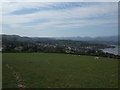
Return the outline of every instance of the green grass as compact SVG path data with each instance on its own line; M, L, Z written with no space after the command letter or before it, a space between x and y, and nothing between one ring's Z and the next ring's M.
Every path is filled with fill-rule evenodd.
M3 88L9 87L10 88L17 87L16 81L11 72L5 65L7 64L14 68L15 71L19 72L22 77L23 81L27 88L117 88L118 86L118 61L119 60L101 57L97 61L94 56L82 56L74 55L62 54L42 53L4 53L3 56Z

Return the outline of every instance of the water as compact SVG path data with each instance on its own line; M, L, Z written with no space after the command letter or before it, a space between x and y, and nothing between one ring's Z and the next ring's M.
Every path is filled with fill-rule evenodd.
M114 44L115 48L109 48L101 49L102 51L106 53L106 52L109 53L116 55L120 55L119 50L120 52L120 46L119 48L116 44L115 46Z

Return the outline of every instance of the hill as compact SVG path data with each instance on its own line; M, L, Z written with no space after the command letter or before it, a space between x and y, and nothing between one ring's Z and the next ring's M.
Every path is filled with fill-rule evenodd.
M56 37L57 40L76 40L83 41L87 41L95 43L106 44L118 44L118 36L105 36L107 37L104 36L102 37Z
M114 58L118 58L120 57L112 54L106 53L105 53L100 49L109 48L113 48L116 46L113 46L105 44L98 43L86 41L69 40L58 40L50 38L45 38L29 37L23 37L16 35L2 35L2 50L3 54L5 51L5 53L20 52L20 53L25 52L30 52L28 53L36 52L57 53L61 53L74 54L87 55L102 56Z

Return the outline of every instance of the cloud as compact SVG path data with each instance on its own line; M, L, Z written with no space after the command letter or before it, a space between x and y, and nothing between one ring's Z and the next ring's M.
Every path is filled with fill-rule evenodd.
M89 3L89 5L84 3L81 3L84 5L80 6L76 6L71 8L66 9L54 10L45 10L34 12L36 13L22 14L18 15L12 14L11 13L15 11L20 11L20 10L28 8L31 9L33 8L38 9L42 8L47 7L49 8L54 6L54 8L58 7L58 3L3 3L3 24L7 24L10 25L11 28L20 29L18 28L25 29L33 29L38 30L42 29L43 30L46 28L58 28L62 29L77 28L88 26L93 26L113 23L117 23L117 12L118 6L117 8L117 3ZM37 20L39 20L39 22L35 25L28 24ZM49 21L43 22L40 21L44 19L46 19ZM23 23L28 23L27 25L21 24ZM70 3L65 3L68 4L67 7L69 7L69 4Z
M27 8L27 9L31 8L29 9L33 8L37 9L42 7L46 7L47 6L52 5L52 3L44 3L40 2L42 3L32 2L3 2L2 5L2 14L8 14L15 11L24 9Z
M119 2L119 0L1 0L1 2Z

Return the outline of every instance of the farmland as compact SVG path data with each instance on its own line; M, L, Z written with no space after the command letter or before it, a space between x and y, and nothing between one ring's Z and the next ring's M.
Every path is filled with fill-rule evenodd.
M76 55L66 54L45 53L3 53L3 62L2 66L3 70L3 78L2 76L3 82L3 88L17 88L18 86L18 81L16 81L16 77L13 75L13 71L17 72L22 81L20 82L27 88L117 88L118 86L118 60L105 57L100 57L97 59L95 59L95 56ZM13 68L12 69L8 68L8 66Z

